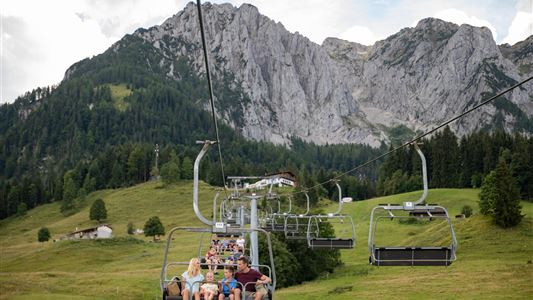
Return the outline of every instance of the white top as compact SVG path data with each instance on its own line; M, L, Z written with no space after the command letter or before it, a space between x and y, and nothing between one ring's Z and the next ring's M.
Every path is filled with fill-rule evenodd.
M191 293L199 292L200 284L204 279L204 276L200 273L194 277L190 278L189 278L186 270L182 275L182 276L186 281L186 283L181 283L185 285L184 289L187 289L191 291Z
M245 241L244 238L240 238L236 240L237 245L242 248L244 248Z

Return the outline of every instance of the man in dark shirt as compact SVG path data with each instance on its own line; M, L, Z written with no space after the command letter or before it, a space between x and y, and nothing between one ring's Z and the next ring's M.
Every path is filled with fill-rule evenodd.
M235 279L245 288L247 295L251 295L254 300L259 300L266 296L268 292L264 284L271 283L272 281L268 276L264 275L259 272L255 270L250 268L248 260L245 256L241 256L237 261L237 265L238 271L235 275ZM241 286L235 289L235 300L240 300L242 291L241 290Z

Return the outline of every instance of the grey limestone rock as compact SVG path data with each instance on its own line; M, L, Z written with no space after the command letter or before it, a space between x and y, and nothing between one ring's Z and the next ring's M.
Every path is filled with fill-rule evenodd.
M376 146L389 141L390 128L403 125L415 132L426 130L478 104L483 99L533 74L533 37L514 46L496 45L489 30L468 25L458 25L431 18L421 20L415 28L407 28L371 46L367 46L334 38L327 38L320 46L298 33L290 33L282 25L260 14L256 7L245 3L237 8L229 4L203 4L203 12L212 72L217 79L232 73L233 86L242 90L250 100L234 104L242 110L242 126L233 120L228 112L237 107L228 107L218 112L220 117L251 139L269 141L280 144L289 144L291 136L319 144L332 143L362 143ZM134 33L165 53L165 60L159 66L168 66L168 77L178 80L171 62L179 57L187 57L199 73L205 73L196 6L191 2L184 9L160 25ZM457 134L462 135L481 129L502 126L508 131L518 131L530 134L533 129L522 124L531 124L533 112L533 83L514 91L498 104L487 106L450 126ZM504 121L497 124L496 119Z

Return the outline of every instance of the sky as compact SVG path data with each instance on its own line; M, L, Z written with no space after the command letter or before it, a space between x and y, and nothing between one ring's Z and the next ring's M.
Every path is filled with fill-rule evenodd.
M188 1L183 0L1 0L0 8L0 104L14 101L16 97L36 88L60 83L67 68L77 61L100 54L125 35L141 27L147 28L159 24L184 8ZM533 34L533 0L301 0L231 0L223 1L213 0L213 4L227 2L239 7L244 1L258 7L259 12L284 25L287 30L300 33L320 45L326 37L336 37L368 45L385 38L406 27L414 27L422 18L435 17L459 24L465 23L475 26L484 26L490 29L496 42L513 44Z

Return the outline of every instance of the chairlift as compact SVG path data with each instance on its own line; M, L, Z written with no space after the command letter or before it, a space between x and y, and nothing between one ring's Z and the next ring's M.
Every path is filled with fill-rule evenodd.
M175 227L169 232L165 249L162 267L160 274L160 287L163 300L189 300L187 299L183 299L182 295L170 296L167 288L175 276L179 276L182 272L176 272L173 267L180 266L188 266L190 262L179 262L175 261L169 262L167 260L171 242L172 242L174 234L179 231L203 233L213 233L213 228L211 227L200 228L194 227ZM272 299L274 292L275 294L276 280L271 240L269 233L261 229L239 228L228 228L228 233L232 233L235 235L241 234L245 232L249 233L254 232L260 232L265 234L267 238L268 252L269 253L270 265L250 264L252 268L267 270L267 276L272 279L272 283L266 285L268 292L266 299ZM217 266L221 269L229 265L236 267L236 264L217 263ZM203 262L199 263L202 269L207 268L210 263ZM246 291L242 289L243 295L242 299L247 299ZM190 300L194 297L191 293Z
M237 227L231 227L225 222L217 222L217 218L216 214L217 208L217 200L219 193L217 192L213 201L213 216L212 220L205 218L200 211L198 202L199 172L199 166L201 160L207 151L210 145L215 143L211 141L197 142L204 145L197 157L194 164L193 170L194 174L193 189L193 209L197 218L208 227L201 228L193 227L176 227L170 230L168 234L160 277L160 287L163 299L182 299L182 296L172 296L168 295L168 286L174 277L169 277L169 267L173 265L188 265L189 262L167 262L168 254L173 236L177 231L183 230L189 232L207 233L216 234L228 234L240 235L243 233L249 233L256 242L258 238L253 236L259 232L265 234L267 242L270 266L266 266L269 270L270 277L272 280L272 284L268 284L267 288L269 292L269 299L272 299L272 295L275 291L276 283L276 277L271 240L270 235L267 231L254 227L258 224L251 223L251 228ZM255 249L253 255L253 261L257 262L258 249ZM243 289L243 299L246 299L246 291ZM252 263L252 267L261 267L256 263ZM257 197L253 197L252 203L256 203ZM201 242L198 250L201 252ZM192 300L192 293L190 299Z
M415 142L414 146L421 159L422 163L423 182L424 190L422 195L417 202L404 202L403 205L397 204L381 204L373 208L370 218L370 222L368 244L370 255L369 260L372 265L381 266L449 266L456 258L457 242L450 217L446 208L435 204L423 204L428 192L426 161L422 152ZM377 246L375 240L375 234L378 223L381 219L400 220L421 220L430 221L439 219L447 222L449 229L451 241L449 245L413 246ZM382 215L376 215L382 211Z
M308 246L312 249L352 249L355 245L355 226L352 217L344 214L340 214L343 205L341 188L337 181L335 181L339 194L339 206L336 212L325 214L313 215L308 219L307 238ZM336 223L340 226L344 227L348 226L348 229L344 232L337 232L337 237L325 236L320 230L319 224L326 221L332 223ZM341 234L346 235L342 237L339 237Z

